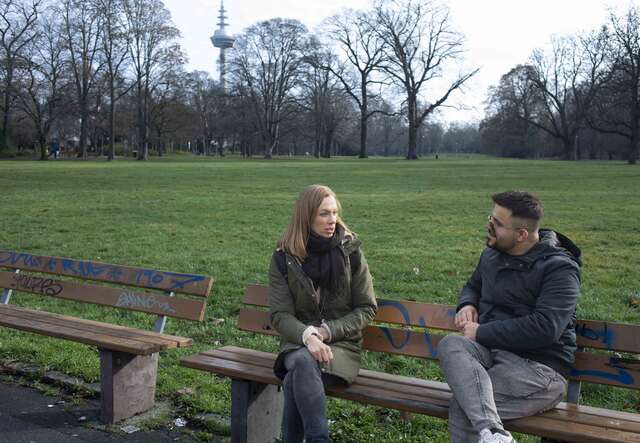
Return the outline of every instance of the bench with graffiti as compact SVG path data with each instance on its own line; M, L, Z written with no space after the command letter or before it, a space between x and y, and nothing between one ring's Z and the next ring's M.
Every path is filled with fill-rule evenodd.
M197 321L203 320L207 297L214 281L211 277L108 264L0 250L0 288L4 288L0 301L0 326L96 346L100 354L101 394L101 420L106 423L113 423L149 409L154 405L158 351L191 345L192 339L162 333L168 317ZM53 311L81 313L85 310L78 306L59 302L63 299L140 312L155 315L147 321L153 330L148 330L48 312L44 309L30 309L9 303L13 293L13 301L22 299L14 293L25 293L47 297L37 303ZM175 297L177 292L190 297Z
M640 361L636 358L640 350L640 326L579 319L577 328L579 349L572 372L567 398L553 409L538 415L506 422L506 426L509 430L541 436L545 439L579 442L640 442L640 414L587 406L578 404L581 383L593 383L637 390L640 386ZM278 391L279 380L273 375L274 354L233 346L226 346L185 358L180 362L184 366L232 378L232 442L259 442L274 441L279 434L282 405L282 395ZM437 360L437 344L447 331L454 331L453 318L455 313L453 306L378 299L379 310L374 323L366 328L364 336L364 348L373 351ZM355 382L349 388L331 387L327 391L329 395L362 403L391 408L412 413L426 414L446 419L451 393L446 383L362 369ZM277 335L270 324L268 312L267 287L259 285L250 285L246 290L238 320L238 327L243 330L272 335Z

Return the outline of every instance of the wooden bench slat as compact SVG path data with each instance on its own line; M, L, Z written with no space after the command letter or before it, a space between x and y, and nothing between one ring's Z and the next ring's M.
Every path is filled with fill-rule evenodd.
M155 344L169 348L190 346L192 343L192 339L188 338L159 333L151 331L137 329L101 322L66 316L48 312L28 309L10 305L0 305L0 312L9 316L42 322L46 322L54 325L78 329L79 333L86 331L93 332L99 334L105 334L143 342Z
M612 355L602 354L596 354L585 352L577 352L575 355L576 360L572 372L571 378L582 381L613 386L617 386L632 389L640 389L640 360L620 358Z
M452 331L456 330L452 320L455 314L455 306L449 305L443 305L385 299L378 299L378 313L374 321L380 323L388 323ZM578 346L622 352L640 353L640 325L615 323L600 321L579 319L576 328ZM252 284L247 286L243 300L244 304L264 307L268 307L268 288L264 285Z
M635 423L640 423L640 414L594 407L583 405L577 405L572 403L562 402L555 407L557 409L574 413L579 412L583 414L590 414L594 416L599 416Z
M9 327L25 331L38 333L44 335L96 346L107 349L139 355L147 355L157 352L167 347L156 344L142 342L125 338L93 333L85 331L80 332L79 330L71 327L65 327L44 322L14 317L0 312L0 325Z
M428 398L432 401L441 401L446 405L451 395L450 389L446 383L396 375L362 369L355 383L359 386L377 387L382 388L386 391L401 394L408 398L416 395ZM581 406L579 409L567 407L566 403L562 403L556 408L544 414L556 420L576 422L604 427L622 427L627 430L640 433L640 419L637 415ZM244 348L226 346L215 350L205 351L201 355L221 358L271 369L277 355Z
M201 275L169 272L137 267L115 265L106 263L71 259L60 257L42 256L5 250L0 250L0 267L24 270L75 277L97 281L107 282L139 287L184 293L198 296L207 297L211 289L214 280L210 277Z
M640 360L624 360L605 354L596 354L585 352L577 352L571 379L640 390ZM431 359L436 359L437 345L443 336L429 333L426 329L421 332L371 325L365 328L364 334L363 348L368 350ZM269 315L267 311L245 308L240 310L238 321L238 328L249 331L272 335L279 335L270 325Z
M584 320L579 319L576 326L577 342L578 346L622 352L636 353L640 353L640 325L617 323L613 323L604 321Z
M130 291L125 289L89 284L84 284L63 280L41 278L22 273L18 274L4 271L0 271L0 287L63 299L73 300L86 303L90 303L173 317L192 320L202 320L206 305L203 301L172 297L164 295Z
M558 408L537 416L510 421L505 423L508 429L541 435L551 438L575 438L576 432L584 442L611 441L637 442L640 437L638 422L634 420L627 421L622 417L610 417L612 411L589 407L575 407L571 408L562 403ZM444 383L436 384L434 391L416 390L408 391L404 383L395 383L392 375L363 370L350 388L327 389L330 395L370 404L438 416L446 419L449 394L439 389ZM269 384L280 384L271 369L275 354L263 353L255 353L250 350L230 346L202 353L182 360L182 365L237 378L246 379ZM374 384L377 377L385 378L386 384ZM607 428L608 436L603 439L601 432L603 428ZM252 362L246 361L245 357L252 357ZM411 379L418 383L423 382L419 379Z
M566 441L572 441L588 443L640 443L640 434L611 428L604 428L594 425L564 421L557 421L551 418L547 417L543 414L505 422L505 428L513 431L544 436L548 438Z

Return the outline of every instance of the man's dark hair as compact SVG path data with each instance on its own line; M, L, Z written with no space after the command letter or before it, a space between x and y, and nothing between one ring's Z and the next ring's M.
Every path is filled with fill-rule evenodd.
M543 205L540 199L535 194L522 190L513 190L495 194L491 197L495 204L511 210L513 217L530 220L534 221L535 228L543 216Z

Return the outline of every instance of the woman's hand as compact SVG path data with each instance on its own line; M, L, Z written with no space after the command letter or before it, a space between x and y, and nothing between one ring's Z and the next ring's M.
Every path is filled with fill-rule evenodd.
M330 346L324 344L318 336L314 334L309 337L306 343L307 348L316 361L323 363L329 363L333 359L333 355Z

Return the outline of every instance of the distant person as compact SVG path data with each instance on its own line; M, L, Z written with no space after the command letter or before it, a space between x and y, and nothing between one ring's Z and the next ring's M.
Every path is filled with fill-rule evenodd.
M49 154L50 158L52 155L54 159L57 159L59 156L60 148L60 144L56 141L52 141L51 144L51 151Z
M487 245L474 272L460 293L454 323L463 335L448 335L439 344L438 353L442 369L453 393L450 403L448 424L451 442L514 442L512 435L504 430L503 421L532 415L552 408L563 399L576 348L575 311L580 292L580 251L568 238L554 231L539 229L544 207L537 196L525 191L509 191L493 195L494 207L487 223Z
M281 349L274 366L274 373L283 380L284 408L282 431L283 443L302 442L304 438L307 443L330 442L326 412L325 386L352 383L359 372L362 330L375 316L377 308L372 282L367 263L360 248L360 242L340 218L340 205L334 192L326 186L312 185L304 189L298 197L288 227L279 241L277 250L273 253L269 274L269 298L271 323L281 336Z

